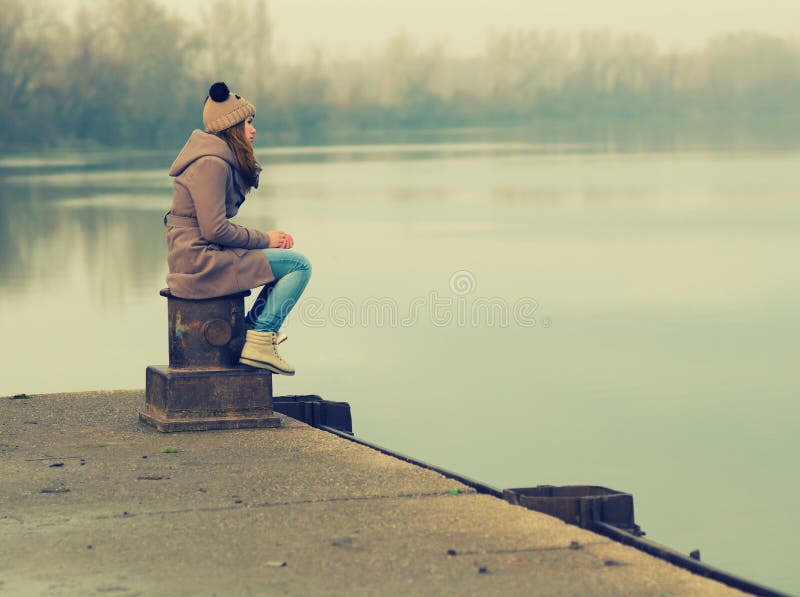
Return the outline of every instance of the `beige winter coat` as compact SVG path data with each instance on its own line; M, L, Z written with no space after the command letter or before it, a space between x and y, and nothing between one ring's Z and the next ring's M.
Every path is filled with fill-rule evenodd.
M174 177L174 193L166 234L168 267L167 284L174 295L182 298L197 299L216 297L254 288L272 281L274 277L266 256L261 249L269 247L269 238L265 232L233 224L227 219L235 216L244 199L241 189L243 185L233 154L225 141L215 135L195 130L171 167L170 175Z

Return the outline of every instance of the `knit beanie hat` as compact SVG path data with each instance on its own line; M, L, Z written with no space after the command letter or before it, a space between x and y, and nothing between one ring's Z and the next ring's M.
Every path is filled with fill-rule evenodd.
M203 112L203 120L206 132L216 133L236 125L250 117L255 115L256 111L255 106L247 100L230 92L225 82L217 82L211 86L208 97L205 102Z

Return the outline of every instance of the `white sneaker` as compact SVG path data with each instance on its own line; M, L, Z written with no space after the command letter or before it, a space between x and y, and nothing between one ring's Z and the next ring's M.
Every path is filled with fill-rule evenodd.
M275 373L291 376L295 374L295 369L278 354L276 346L279 342L279 336L274 332L260 332L253 330L246 330L246 341L239 360L240 363L254 367L267 369Z

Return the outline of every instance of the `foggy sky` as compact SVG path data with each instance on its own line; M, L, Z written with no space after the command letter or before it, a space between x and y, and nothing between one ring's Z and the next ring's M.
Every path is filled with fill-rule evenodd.
M513 29L545 29L568 33L589 29L607 29L615 33L644 33L654 38L663 49L699 46L713 34L747 29L787 36L800 36L800 0L560 0L556 2L536 0L268 0L268 9L273 20L276 49L292 55L315 44L329 51L354 54L369 48L381 47L388 37L404 31L423 44L444 40L450 50L464 54L481 52L489 32ZM207 0L159 0L165 5L187 16L200 10ZM81 0L70 0L75 6Z

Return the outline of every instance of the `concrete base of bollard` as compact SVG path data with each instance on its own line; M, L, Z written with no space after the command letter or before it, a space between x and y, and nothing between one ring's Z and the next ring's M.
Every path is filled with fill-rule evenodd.
M159 431L164 433L188 431L226 430L248 428L270 428L281 427L281 420L278 415L255 417L229 417L186 419L170 419L154 413L139 412L139 418L142 422L154 427Z

